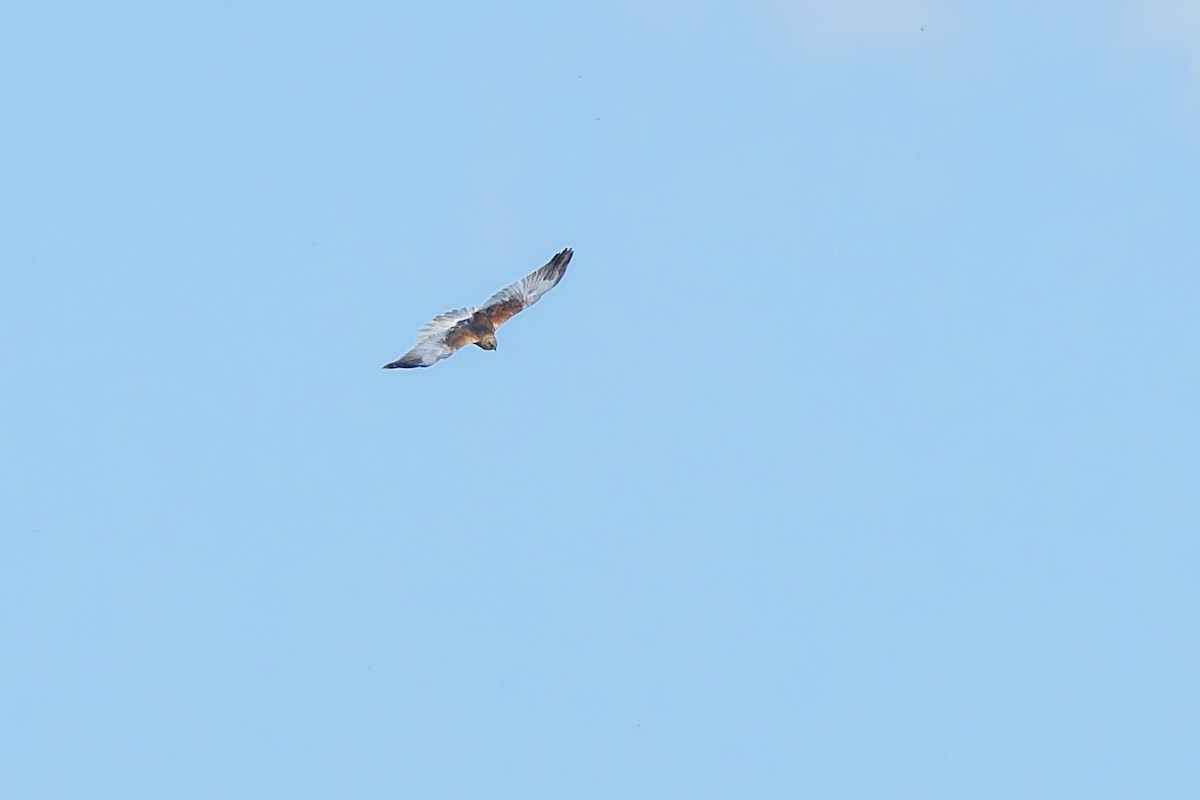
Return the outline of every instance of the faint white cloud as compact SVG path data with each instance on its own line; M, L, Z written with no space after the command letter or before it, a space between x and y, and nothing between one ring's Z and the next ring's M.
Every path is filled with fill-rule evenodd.
M1155 48L1164 48L1169 52L1186 60L1194 86L1200 89L1200 0L1135 0L1133 7L1143 45L1149 45Z
M1129 0L1126 19L1131 21L1127 35L1121 37L1115 50L1126 58L1151 59L1161 65L1165 64L1170 72L1178 71L1178 89L1181 93L1182 109L1187 126L1200 133L1200 0Z
M740 5L716 0L616 0L629 13L671 28L689 20L724 15L759 16L778 28L794 42L799 42L804 52L823 57L853 55L891 45L899 46L912 41L925 27L931 31L945 31L950 3L946 0L751 0Z
M809 49L818 54L858 52L866 48L885 47L909 42L925 28L937 28L947 21L942 2L936 0L828 0L774 0L772 4L777 13L782 15L791 32Z

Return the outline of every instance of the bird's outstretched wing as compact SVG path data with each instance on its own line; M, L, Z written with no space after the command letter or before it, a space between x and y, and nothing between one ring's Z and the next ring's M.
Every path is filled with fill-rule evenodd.
M481 310L488 315L494 328L498 328L507 320L522 310L532 305L544 294L556 285L561 279L573 254L573 249L567 248L554 256L548 263L524 278L506 287L493 295L482 305Z
M417 343L399 359L386 365L385 369L420 367L429 366L447 357L469 342L462 337L450 335L474 314L475 308L460 308L438 315L419 330Z

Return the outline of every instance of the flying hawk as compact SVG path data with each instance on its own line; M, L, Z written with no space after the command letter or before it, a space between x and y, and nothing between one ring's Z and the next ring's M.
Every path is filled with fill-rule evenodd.
M447 357L468 344L474 344L485 350L496 350L495 330L513 316L533 304L560 281L573 254L573 249L567 248L557 254L545 265L524 278L499 291L486 300L481 308L461 308L438 315L419 331L417 343L399 359L385 365L384 369L427 367Z

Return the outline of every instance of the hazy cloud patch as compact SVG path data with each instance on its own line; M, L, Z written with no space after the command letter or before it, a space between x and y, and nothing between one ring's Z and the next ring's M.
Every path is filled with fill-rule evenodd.
M869 48L886 48L911 42L917 35L940 28L947 19L938 0L848 0L844 2L809 0L775 0L773 6L805 49L815 55L826 55L844 53L853 54Z
M1195 132L1200 134L1200 0L1146 0L1129 4L1127 19L1130 23L1114 48L1123 59L1149 60L1169 75L1177 74L1177 78L1172 77L1170 89L1180 91L1185 124Z
M1194 83L1200 88L1200 3L1195 0L1150 0L1133 6L1137 18L1138 33L1142 44L1168 49L1186 60Z

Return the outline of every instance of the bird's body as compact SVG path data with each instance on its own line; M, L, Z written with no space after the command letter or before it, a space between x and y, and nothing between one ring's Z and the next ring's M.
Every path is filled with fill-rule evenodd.
M399 359L384 366L384 369L422 367L429 366L447 357L466 345L474 344L486 350L496 350L495 332L505 321L534 303L560 281L574 252L569 247L556 255L544 266L493 295L479 308L460 308L437 316L419 331L417 344Z
M445 338L446 344L456 350L468 344L476 344L486 349L495 349L495 328L489 316L484 311L475 311L469 319L464 320L447 331Z

